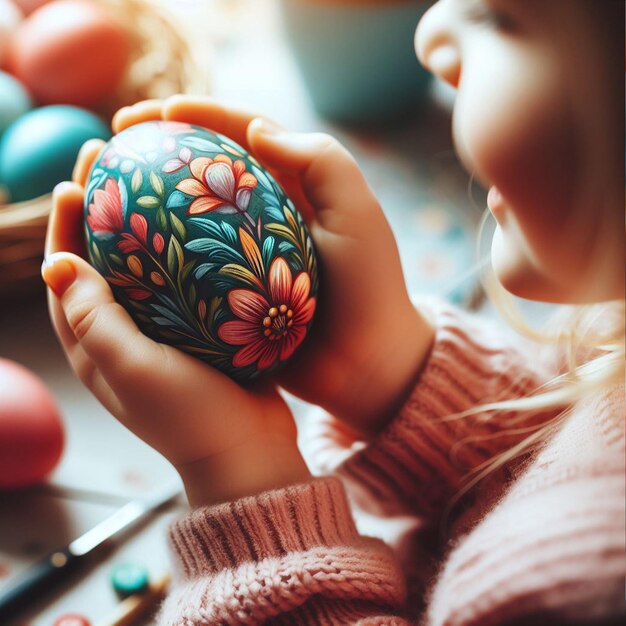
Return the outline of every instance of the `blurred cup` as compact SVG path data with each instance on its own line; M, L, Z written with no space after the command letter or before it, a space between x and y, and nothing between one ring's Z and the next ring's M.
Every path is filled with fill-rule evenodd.
M359 124L371 122L391 122L412 108L424 94L430 77L416 59L413 42L416 25L430 3L425 0L281 0L282 10L287 36L316 110L322 115L340 122Z

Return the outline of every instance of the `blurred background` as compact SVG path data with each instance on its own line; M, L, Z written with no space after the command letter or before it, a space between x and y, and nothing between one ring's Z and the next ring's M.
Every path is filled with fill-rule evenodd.
M387 214L398 241L406 279L411 292L437 294L474 309L482 302L476 274L476 234L485 203L485 192L473 183L455 158L450 135L452 93L427 75L414 56L413 30L429 3L415 0L0 0L0 589L44 555L70 542L134 498L146 498L178 478L163 459L115 422L72 375L49 324L44 288L39 275L53 185L69 177L80 145L90 137L110 138L110 119L117 108L147 98L161 98L176 93L204 93L259 112L294 130L328 132L338 137L356 157ZM134 564L153 580L169 570L164 529L186 507L183 498L131 533L111 543L88 568L48 595L33 597L30 609L16 624L70 626L66 616L76 614L87 623L104 624L121 600L111 584L112 571L121 564ZM299 416L308 408L294 403Z

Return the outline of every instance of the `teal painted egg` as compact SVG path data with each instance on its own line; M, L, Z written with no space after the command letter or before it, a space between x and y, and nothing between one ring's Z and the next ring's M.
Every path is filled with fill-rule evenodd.
M143 332L154 340L174 346L223 371L236 380L247 382L281 367L301 345L311 325L316 306L318 287L318 268L314 247L304 220L274 178L245 149L222 135L197 126L175 122L146 122L122 131L103 148L92 168L85 193L85 228L90 262L107 279L117 301L126 308Z
M73 167L80 148L85 141L92 138L107 139L112 135L103 121L91 112L72 106L48 106L32 110L20 117L8 127L0 139L0 185L5 187L12 202L25 201L50 192L57 183L71 178Z
M5 129L17 119L32 108L33 104L30 96L23 85L16 78L0 70L0 137Z

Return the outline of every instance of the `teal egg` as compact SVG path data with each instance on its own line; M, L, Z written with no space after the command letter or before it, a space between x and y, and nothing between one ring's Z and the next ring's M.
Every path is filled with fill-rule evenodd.
M204 128L176 122L146 122L122 131L103 148L92 168L85 192L85 228L90 262L106 278L117 301L127 309L141 330L158 342L169 344L208 363L239 381L249 381L282 367L304 341L312 323L318 296L318 265L313 243L304 220L273 176L245 149L227 137Z
M80 148L85 141L92 138L109 139L111 134L104 122L91 112L76 107L59 105L44 107L32 110L19 118L8 127L0 139L0 185L6 188L11 202L25 201L50 192L57 183L71 178L72 171Z
M12 76L0 70L0 137L6 128L22 115L31 109L33 105L31 98L24 86L16 79Z

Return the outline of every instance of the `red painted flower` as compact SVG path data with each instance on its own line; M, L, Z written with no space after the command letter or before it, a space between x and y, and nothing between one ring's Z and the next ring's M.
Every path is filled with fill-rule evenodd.
M119 250L126 254L139 250L146 249L148 233L148 224L146 218L142 215L137 213L133 213L130 218L130 225L132 233L125 232L121 234L121 239L117 245Z
M105 184L105 188L96 190L93 195L93 203L89 204L87 220L89 225L96 236L102 237L121 232L124 226L123 211L122 201L118 184L114 179L108 178Z
M289 266L283 258L277 257L270 267L268 281L269 293L267 298L257 292L246 289L233 289L228 294L228 302L232 311L239 319L226 322L219 327L218 334L221 339L231 345L244 346L233 356L233 367L244 367L256 362L258 369L266 369L278 360L283 361L290 357L306 335L306 326L313 316L317 300L309 296L311 284L307 272L302 272L293 280Z
M254 175L246 171L244 161L238 160L232 161L228 156L221 154L212 159L205 157L195 158L189 165L193 178L182 179L175 187L184 193L195 197L188 209L188 215L195 215L214 211L218 213L227 214L246 213L252 193L258 182Z

